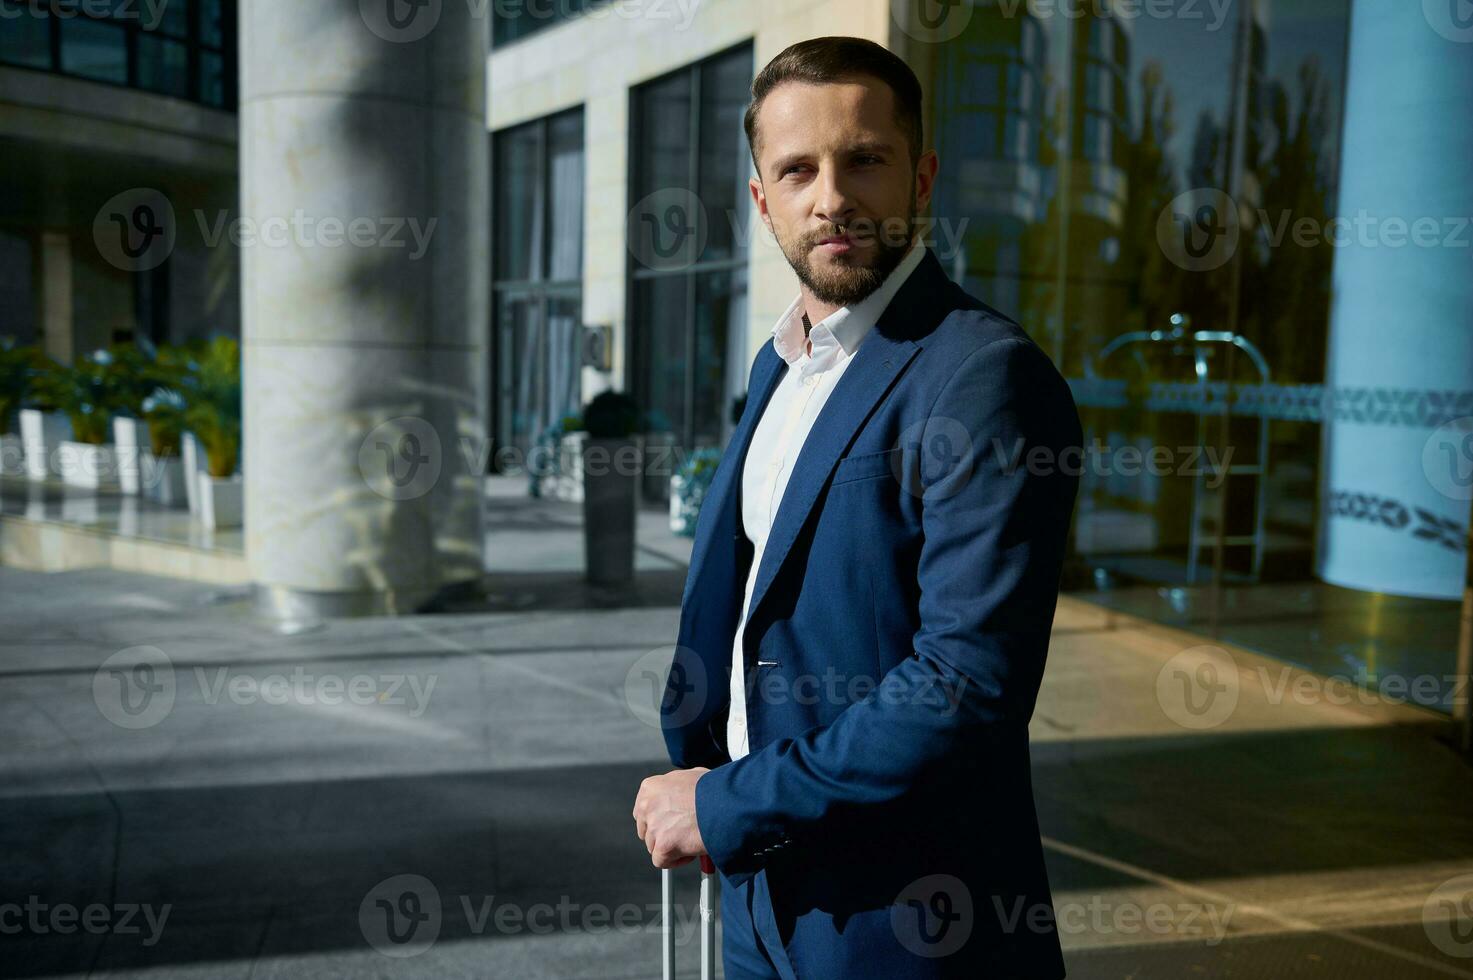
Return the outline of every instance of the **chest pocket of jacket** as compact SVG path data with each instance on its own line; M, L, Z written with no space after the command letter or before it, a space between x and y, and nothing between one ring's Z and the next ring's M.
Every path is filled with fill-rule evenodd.
M847 483L884 477L899 480L900 474L897 469L900 459L901 448L897 447L893 449L848 456L840 460L835 469L832 481L833 486Z

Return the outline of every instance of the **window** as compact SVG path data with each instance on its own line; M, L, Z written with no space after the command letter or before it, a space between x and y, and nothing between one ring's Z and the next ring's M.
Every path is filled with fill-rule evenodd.
M510 445L527 454L548 427L580 408L581 385L584 122L581 108L496 133L493 138L493 324L494 390L493 423L498 449Z
M499 47L522 39L575 17L590 9L606 4L610 0L503 0L492 5L492 47Z
M235 0L172 0L164 5L102 0L68 7L63 16L56 16L44 6L18 0L0 0L0 63L52 71L95 81L127 86L227 109L235 107Z
M746 354L748 181L752 171L742 120L749 99L753 68L752 47L745 45L635 88L631 95L630 277L628 346L632 394L649 413L651 431L669 433L680 446L720 445L730 433L730 405L744 390L748 365Z

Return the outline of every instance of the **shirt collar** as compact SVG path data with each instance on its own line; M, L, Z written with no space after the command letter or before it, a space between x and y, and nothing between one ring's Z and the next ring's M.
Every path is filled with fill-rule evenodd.
M871 295L851 307L843 307L813 326L807 338L813 341L813 353L805 371L822 371L833 365L841 355L852 356L863 339L875 325L901 287L919 265L924 257L926 246L913 239L912 246L900 263ZM772 331L775 350L789 366L795 365L807 356L803 323L803 298L801 293L778 321Z

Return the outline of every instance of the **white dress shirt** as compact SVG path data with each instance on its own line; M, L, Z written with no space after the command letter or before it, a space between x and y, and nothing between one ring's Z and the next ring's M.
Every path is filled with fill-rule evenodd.
M745 534L755 548L745 587L740 620L733 643L730 689L731 706L726 728L728 751L733 760L749 754L743 640L747 615L767 539L794 466L811 429L857 349L900 288L924 258L925 246L913 243L905 257L873 294L854 306L841 308L814 326L805 341L803 300L800 294L773 328L774 348L788 365L755 428L741 477L742 504L741 517Z

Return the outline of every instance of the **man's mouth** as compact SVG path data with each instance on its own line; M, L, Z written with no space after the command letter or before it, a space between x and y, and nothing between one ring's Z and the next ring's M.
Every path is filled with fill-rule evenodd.
M830 254L844 254L852 250L856 242L848 236L829 236L818 240L816 248Z

